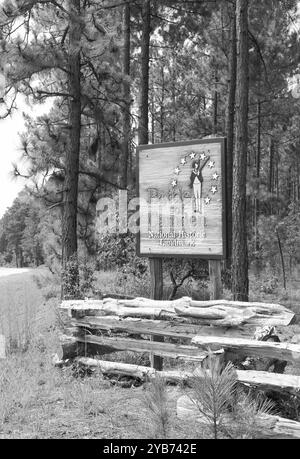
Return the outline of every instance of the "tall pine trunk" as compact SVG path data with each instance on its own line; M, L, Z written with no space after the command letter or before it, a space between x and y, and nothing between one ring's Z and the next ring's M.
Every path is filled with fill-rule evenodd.
M130 8L130 3L126 2L124 6L123 15L123 29L124 37L123 60L123 71L125 78L123 86L124 101L123 116L123 140L122 151L120 157L119 187L126 190L128 181L128 165L130 150L131 124L131 115L130 111L131 105L131 94L129 78L130 76L130 59L131 37ZM129 173L131 176L131 171Z
M259 97L257 104L257 140L256 163L256 169L257 191L259 194L260 166L261 168L261 102ZM258 226L258 222L259 218L260 210L259 196L257 195L254 200L254 210L255 232L255 249L258 253L260 246L259 241Z
M213 99L214 99L213 106L213 135L215 135L215 137L218 133L218 103L219 99L218 94L218 77L217 68L215 71L214 81L215 79L215 85Z
M141 83L140 106L139 135L139 144L148 144L149 138L149 129L148 125L149 121L149 71L150 49L151 16L151 0L144 0L142 7L142 27L141 50Z
M162 65L161 70L161 94L160 113L160 140L162 144L164 141L164 131L165 111L164 113L165 107L164 108L165 100L165 79L164 68Z
M69 5L69 56L68 60L69 86L70 101L69 106L69 119L70 139L65 158L65 174L62 231L62 267L64 272L67 269L67 265L69 260L77 257L77 212L78 190L79 163L80 147L81 121L81 98L80 75L80 48L81 30L80 7L80 0L70 0ZM76 291L76 286L79 282L79 277L78 270L75 269L72 274L73 289ZM62 289L62 296L66 294L63 282Z
M149 138L149 78L150 56L150 44L151 22L151 0L144 0L142 8L142 33L141 56L141 86L140 109L139 132L139 145L148 144ZM151 281L151 293L150 295L152 299L161 300L163 292L163 267L161 258L149 258ZM157 370L162 370L163 363L160 356L151 355L151 366ZM151 339L155 341L163 341L162 337L153 336Z
M226 122L227 146L226 164L227 174L227 214L228 236L228 253L227 268L231 270L232 246L232 198L233 164L234 140L235 107L237 68L237 55L236 32L236 20L235 5L229 5L230 29L230 45L229 68L229 87L227 103Z
M247 167L248 127L248 107L249 85L249 61L248 38L248 0L237 0L236 6L237 26L237 87L236 110L236 131L235 150L233 168L233 190L232 209L233 213L232 268L232 288L234 300L247 301L249 292L248 268L247 232L246 209L246 189Z

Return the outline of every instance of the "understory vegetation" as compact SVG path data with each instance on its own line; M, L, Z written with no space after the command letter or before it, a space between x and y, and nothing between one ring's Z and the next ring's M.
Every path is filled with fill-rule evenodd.
M99 370L84 373L75 365L56 368L54 363L59 350L59 334L65 321L57 309L60 299L60 288L55 277L44 267L26 274L26 279L14 275L13 284L9 284L8 279L0 279L1 292L6 291L1 304L1 324L7 313L6 304L13 311L18 311L19 326L6 331L7 337L11 332L11 339L7 339L7 359L0 361L0 438L215 438L255 438L262 435L258 416L265 412L278 414L291 419L300 420L299 401L288 397L282 404L268 402L261 394L239 391L236 399L230 403L233 394L232 389L236 383L235 378L229 367L224 374L213 364L208 367L214 376L203 381L196 378L192 381L191 388L170 386L163 380L159 379L143 384L129 378L104 377ZM205 404L205 422L190 418L186 420L176 417L176 403L181 396L186 396L198 406L198 418L202 416L201 404ZM117 292L114 271L99 272L91 287L102 292L112 289ZM150 365L148 355L123 352L109 355L107 359L140 365ZM120 284L120 292L139 296L144 292L127 276ZM279 331L282 341L298 336L300 331L299 325L295 325ZM22 302L16 309L19 296L24 294L24 284L30 297L27 314L32 320L26 320L26 308ZM253 299L271 301L272 294L258 291L253 283ZM222 419L230 413L231 424L215 422L211 412ZM219 387L220 393L216 390L217 399L209 399L206 394L211 392L211 387ZM166 365L175 368L181 365L166 358ZM11 313L10 319L11 325L16 323L16 315ZM233 413L229 410L231 405L236 407ZM300 292L293 289L299 300ZM219 409L214 411L214 403Z
M137 255L136 236L129 231L130 223L123 226L122 205L128 220L137 215L140 204L137 198L138 145L178 143L214 138L217 143L226 138L226 155L219 173L210 175L215 163L198 150L197 178L200 183L199 166L203 160L203 184L217 181L210 191L225 207L217 218L209 197L200 196L212 214L210 226L203 214L203 228L212 228L215 220L227 227L228 257L222 263L222 298L240 301L258 301L283 304L295 312L295 325L277 330L281 342L300 343L300 163L299 0L202 0L2 0L0 8L0 121L18 112L24 103L29 106L19 138L20 157L12 167L12 177L25 180L26 185L0 219L0 268L30 268L26 274L0 278L0 333L6 337L7 358L0 361L0 438L255 438L262 434L261 417L272 413L300 422L299 396L263 394L238 387L233 366L220 367L212 360L207 363L205 378L193 378L187 387L173 387L160 378L145 382L127 377L104 376L99 370L85 371L76 360L61 364L59 336L67 320L58 307L61 300L114 297L150 297L151 274L148 260ZM163 269L163 299L173 300L185 296L198 300L210 299L209 263L201 259L162 259ZM102 358L149 366L149 355L124 351ZM161 184L159 219L163 227L163 196L174 196L177 179ZM192 402L192 415L186 420L176 415L176 403L181 396ZM188 368L188 364L170 358L164 360L167 368ZM183 167L196 155L192 152L180 160ZM157 167L149 176L153 182L163 172ZM199 248L207 236L205 230L195 243ZM43 115L35 116L35 107L45 108ZM178 228L184 230L185 219L179 218ZM170 175L184 175L178 166ZM192 200L200 201L199 190ZM294 367L288 372L299 373Z

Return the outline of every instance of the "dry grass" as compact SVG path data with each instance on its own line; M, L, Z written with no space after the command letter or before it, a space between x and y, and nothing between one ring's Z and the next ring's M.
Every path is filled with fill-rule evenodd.
M46 272L42 269L36 271L36 275L32 272L0 278L0 293L1 297L0 308L0 333L4 335L6 339L7 350L9 353L15 350L26 350L31 342L34 335L41 330L51 326L54 319L54 307L46 303L42 292L35 282L34 276L44 276Z
M114 386L97 372L83 379L74 376L73 368L55 369L51 363L52 354L57 352L58 341L57 332L57 309L59 289L56 280L44 272L35 271L38 278L34 280L31 274L0 279L1 308L0 306L1 331L5 333L11 346L10 353L7 359L0 361L0 438L152 438L155 431L160 436L156 422L144 402L152 391L148 386L126 389ZM167 387L164 393L164 413L168 413L169 418L168 433L169 438L205 438L207 433L199 431L197 426L187 423L178 422L176 418L176 401L182 393L180 388ZM104 290L122 294L131 294L130 286L117 286L115 273L100 273L96 287ZM286 329L289 336L299 333L299 326L295 325ZM271 295L264 295L264 301L276 301ZM130 354L126 358L132 361L137 357ZM293 292L293 298L298 298L298 290ZM135 292L137 294L146 296L145 292Z
M16 354L0 364L0 438L152 438L153 429L149 425L149 413L144 404L144 396L147 391L144 387L127 389L112 387L110 383L97 373L84 379L73 377L72 368L56 369L51 364L51 343L54 338L50 335L46 337L47 349L35 345L24 354ZM183 426L176 422L175 409L179 393L177 389L169 388L168 393L168 404L173 420L172 427L172 438L194 438L189 426ZM53 341L52 350L56 347Z
M44 271L39 274L38 270L34 275L11 276L1 281L0 290L3 300L1 309L3 328L9 343L15 342L14 346L9 348L8 359L0 361L0 438L152 438L151 429L149 430L149 415L144 403L145 387L125 389L113 385L98 373L83 379L74 376L73 368L56 369L52 364L52 355L58 351L58 344L56 306L58 302L55 292L55 284ZM193 438L190 426L183 427L182 423L177 423L175 414L178 389L168 389L168 403L172 414L173 422L172 426L173 438ZM16 310L19 323L13 324ZM52 299L44 300L45 296ZM134 355L127 358L133 359Z

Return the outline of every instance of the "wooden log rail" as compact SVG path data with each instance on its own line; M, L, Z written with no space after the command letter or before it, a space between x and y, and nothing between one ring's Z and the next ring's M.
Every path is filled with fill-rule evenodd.
M139 298L132 300L109 299L99 300L63 301L61 309L71 310L76 319L72 322L83 331L87 330L92 333L82 333L77 338L77 342L86 345L99 346L100 354L128 350L135 352L148 352L163 357L181 358L191 360L200 360L210 351L225 349L236 355L267 358L288 361L299 366L300 362L300 346L291 344L256 341L250 339L246 336L241 336L241 330L248 329L242 323L249 326L255 324L265 325L272 323L286 325L292 322L294 318L294 314L283 306L275 304L249 303L218 300L199 302L186 297L179 300L171 301L162 301ZM154 336L176 340L181 340L181 344L177 344L162 342L152 342L141 339L132 339L129 335L146 335L150 337ZM99 332L126 333L127 337L113 336L95 336L94 332ZM94 316L95 312L101 316ZM212 327L207 326L212 323Z
M249 327L240 328L213 327L187 323L184 319L176 321L171 321L155 320L135 318L128 318L122 319L117 316L95 317L85 316L70 322L75 327L79 327L94 331L100 331L112 333L124 333L136 335L150 335L162 336L168 338L190 341L197 335L220 336L227 336L240 338L243 337L248 338L253 337L253 330Z
M231 330L227 330L227 336L215 336L216 332L214 329L208 331L214 336L200 336L193 333L198 332L197 328L188 332L185 325L171 327L162 323L151 321L136 322L118 321L114 319L85 318L84 320L73 321L75 325L84 329L99 330L119 332L125 332L128 334L141 335L160 336L177 340L184 340L186 345L172 344L171 343L159 342L154 343L146 340L115 336L110 337L104 336L97 336L89 334L84 334L75 338L78 343L94 345L99 347L100 354L129 350L135 352L154 352L162 357L181 358L189 360L202 360L203 356L207 354L209 350L214 351L223 349L239 356L246 356L275 359L290 362L296 366L300 367L300 345L285 343L279 343L259 341L232 336ZM63 346L69 347L68 339Z
M180 371L176 370L158 371L150 367L101 360L83 357L81 357L76 360L84 366L91 368L99 368L103 374L107 374L123 376L128 376L139 379L143 381L159 376L163 378L168 382L174 384L179 384L183 383L188 384L190 380L196 376L202 378L203 371L200 367L195 371ZM290 393L294 395L300 396L300 376L280 374L258 371L244 371L236 370L237 381L242 384L263 390L268 390Z
M288 361L296 366L300 367L300 346L286 343L277 343L231 338L207 337L195 336L190 343L195 345L184 345L161 342L155 342L139 339L133 339L125 337L112 337L89 335L85 335L73 338L75 342L80 343L84 346L91 345L99 350L95 354L101 355L121 351L130 351L140 353L154 353L162 357L167 357L175 359L183 359L193 361L202 361L208 355L209 351L228 350L233 354L244 356L250 356ZM62 346L69 349L69 339L66 343L62 342ZM64 351L63 356L70 355L69 352Z
M175 359L181 359L202 362L207 356L209 352L201 350L195 346L190 346L145 340L116 337L106 337L90 335L86 335L83 337L77 337L77 343L96 345L100 348L104 347L104 352L100 352L103 354L110 349L110 352L127 351L142 353L148 352L163 357L167 357Z
M281 305L275 304L253 303L236 302L224 300L200 301L195 301L187 297L172 301L167 301L151 300L143 298L137 298L133 300L124 300L107 298L103 300L71 300L62 302L61 309L70 310L78 317L81 315L91 315L129 317L164 319L166 320L182 318L196 319L199 323L218 326L229 327L235 327L248 324L253 325L280 325L284 326L289 325L293 322L295 315L289 310Z
M199 302L186 297L179 300L171 301L162 301L139 298L131 300L116 299L68 301L62 302L61 309L70 310L76 318L75 325L83 329L106 331L140 335L159 336L183 341L185 345L160 342L151 342L139 339L116 337L97 336L86 334L76 338L78 343L94 345L104 348L102 354L106 350L113 351L131 350L137 352L150 352L156 355L195 360L201 359L207 349L216 350L223 348L239 355L245 355L283 360L299 365L300 361L300 346L283 343L274 343L250 340L240 336L241 324L257 324L264 325L272 323L287 325L293 321L295 315L283 306L275 304L249 303L218 300ZM209 329L200 328L208 324L212 324L214 328ZM101 317L81 317L97 313ZM192 324L187 321L197 322Z
M175 359L183 359L193 361L202 361L204 357L208 355L209 351L215 351L224 349L229 351L233 354L244 357L246 356L253 357L267 358L284 361L288 361L298 367L300 366L300 346L286 343L277 343L231 338L207 337L195 336L191 341L193 345L183 345L164 342L154 342L146 340L115 336L111 337L90 335L74 337L72 341L72 347L76 342L82 344L82 347L92 344L95 354L101 355L121 351L130 351L140 353L153 353L162 357L167 357ZM66 358L70 358L71 352L65 350L70 348L70 341L68 337L66 341L62 340L63 354Z
M259 357L264 358L266 357L281 360L288 361L298 366L300 365L300 345L285 343L279 343L259 341L235 338L198 336L195 336L190 343L197 345L202 349L208 349L215 350L224 349L237 354Z

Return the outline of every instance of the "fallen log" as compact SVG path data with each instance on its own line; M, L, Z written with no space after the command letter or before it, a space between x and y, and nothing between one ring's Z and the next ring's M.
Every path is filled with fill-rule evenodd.
M133 300L124 300L108 298L103 300L73 300L63 301L60 308L80 312L84 315L114 315L122 317L138 317L164 319L179 317L193 318L206 325L211 324L223 327L234 327L245 324L258 325L289 325L294 319L295 315L284 306L271 304L257 303L247 303L222 300L218 300L206 302L200 302L194 301L187 297L178 300L170 301L161 301L142 298L137 298Z
M300 376L294 375L274 373L263 371L259 371L247 370L243 371L237 370L236 373L238 382L246 385L252 387L265 391L276 391L281 393L286 392L290 393L294 395L300 396Z
M285 343L281 343L258 341L239 338L216 337L204 336L196 336L191 341L191 343L200 347L201 348L214 350L223 349L236 353L240 355L255 356L262 358L272 358L291 362L298 366L300 365L300 345Z
M176 317L175 313L172 309L167 310L159 308L146 307L134 308L120 306L114 303L110 303L106 304L101 301L101 304L97 304L100 300L95 304L91 304L91 302L75 302L69 309L68 305L62 304L61 309L67 310L71 310L74 317L79 318L86 316L118 316L122 318L130 317L135 318L152 318L163 319L168 320Z
M195 371L178 371L180 370L157 371L150 367L106 361L82 357L75 359L80 363L85 366L92 368L99 368L102 373L107 374L119 375L123 376L125 375L145 381L149 378L157 376L163 377L168 382L174 384L188 384L195 377L202 377L205 371L198 367ZM300 396L300 376L275 374L266 372L256 371L242 371L236 370L237 382L264 391L271 391L284 392Z
M159 376L163 378L168 382L172 384L179 384L188 380L193 374L188 372L175 371L158 371L151 367L148 367L130 364L126 364L118 362L113 362L94 359L82 357L75 360L82 365L91 368L98 368L104 374L126 376L139 379L146 382L149 378L153 378Z
M64 360L73 359L77 357L85 355L90 356L103 355L115 352L115 350L107 346L101 346L103 347L96 346L91 343L85 343L80 341L78 337L65 335L61 335L59 339L60 343L60 348L57 355L58 355L59 360Z
M117 316L95 317L85 316L72 322L72 325L92 330L98 330L116 333L124 333L140 335L153 335L162 336L166 338L183 339L190 341L195 336L201 334L206 335L238 337L253 337L253 330L247 327L241 328L231 328L206 326L188 323L185 322L185 318L171 321L166 321L132 318L121 319Z
M87 335L84 337L78 337L76 338L79 343L90 344L96 345L98 347L110 348L111 352L124 351L129 351L141 353L153 353L162 357L169 357L175 359L181 359L201 362L208 356L208 352L199 350L199 348L195 346L189 346L144 340L137 340L133 339L116 337L110 338L91 335Z
M248 324L249 325L263 325L276 326L280 325L285 326L289 325L293 322L295 315L291 312L282 307L281 311L273 309L267 310L268 309L255 306L251 303L247 303L249 308L243 306L239 308L232 303L228 303L227 305L214 305L208 308L204 308L184 306L179 306L175 307L176 314L180 317L188 317L201 320L203 322L208 323L212 323L217 326L230 327L234 327Z
M221 300L199 301L195 301L188 297L183 297L176 300L155 300L144 298L126 299L122 299L106 298L103 301L104 304L115 304L126 307L136 308L143 307L162 308L167 310L176 308L177 307L191 307L204 309L208 309L214 307L227 308L231 308L243 310L247 309L250 307L255 309L259 313L269 315L276 314L280 314L283 312L292 312L283 306L278 304L269 304L258 302L243 302L220 299Z
M300 423L295 421L268 414L268 415L257 416L257 430L256 434L261 438L278 439L300 439ZM187 396L181 396L177 402L177 415L179 419L187 421L195 421L202 425L209 425L209 421L198 409L195 402ZM240 426L228 413L223 419L223 425L225 426L236 427L237 431L240 431Z

